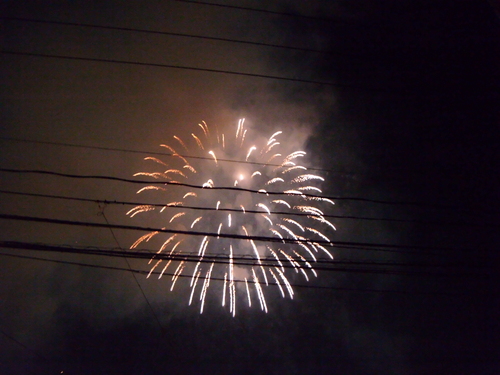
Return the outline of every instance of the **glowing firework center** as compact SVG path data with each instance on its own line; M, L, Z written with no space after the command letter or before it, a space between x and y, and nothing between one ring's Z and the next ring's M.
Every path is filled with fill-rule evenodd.
M218 290L222 306L227 306L230 312L235 316L237 296L244 296L247 305L258 304L263 311L268 311L264 290L277 287L283 298L293 298L292 278L299 274L305 281L317 276L312 264L323 258L334 259L328 248L331 244L325 232L336 229L324 216L318 205L334 204L331 200L317 196L322 192L317 186L324 178L310 173L299 162L306 152L279 153L282 148L278 139L282 132L276 132L261 144L251 144L243 120L239 120L235 134L220 134L217 128L210 128L204 121L186 140L174 135L171 144L161 144L171 155L161 159L154 157L144 158L156 172L137 172L134 176L147 176L155 182L140 189L138 193L162 194L170 198L168 203L160 205L139 205L126 213L131 217L148 212L156 211L165 229L175 230L174 234L155 231L140 237L130 248L135 249L143 242L159 243L159 248L150 261L152 268L148 276L170 277L172 291L180 278L188 279L190 288L189 305L198 302L202 313L209 288Z

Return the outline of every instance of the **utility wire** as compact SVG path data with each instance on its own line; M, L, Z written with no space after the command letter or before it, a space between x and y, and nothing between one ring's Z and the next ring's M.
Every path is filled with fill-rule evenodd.
M260 78L309 84L330 86L357 90L379 92L390 92L392 91L381 88L373 88L323 81L319 81L295 78L262 74L254 73L205 68L180 65L141 62L137 61L110 59L96 58L72 56L40 53L34 53L6 50L0 50L0 53L11 55L48 58L55 59L95 62L109 63L131 65L175 69L195 71L243 76L255 78ZM401 90L396 93L399 94L405 92L405 90Z
M256 8L239 6L234 5L214 3L202 1L188 0L172 0L174 1L199 5L209 6L223 8L246 11L262 13L273 15L301 18L307 19L315 21L326 21L330 22L339 20L331 18L314 16L303 15L295 13L274 11L260 8Z
M261 8L247 7L225 4L215 3L197 0L171 0L184 3L222 8L252 12L301 19L312 21L316 23L319 21L329 25L334 23L347 25L351 23L351 27L370 30L378 32L382 30L386 32L395 33L400 35L404 33L404 37L415 36L415 38L419 38L420 34L420 30L411 28L407 34L404 29L387 26L387 20L382 20L382 23L369 23L371 24L357 22L353 25L352 19L350 20L321 16L313 16L296 13L270 10ZM440 33L438 30L433 30L433 34L438 34L442 37L450 36L450 30L448 29Z
M137 231L176 234L194 236L237 239L240 240L253 240L261 242L297 244L306 244L315 243L327 247L359 248L374 251L389 251L401 253L408 253L408 251L402 252L396 250L418 250L417 254L426 254L422 251L429 250L435 250L451 252L475 252L473 253L487 252L488 250L482 249L429 246L365 243L349 241L333 241L302 239L294 239L263 236L250 236L235 234L193 231L177 230L162 228L155 228L114 224L106 224L91 222L86 222L46 218L7 214L0 214L0 219L35 222L53 224L76 226L82 226L98 228L110 228L124 230L132 230Z
M213 157L196 156L188 155L180 153L176 154L164 152L156 152L115 148L96 146L80 145L76 144L47 141L39 141L22 139L5 137L0 137L1 140L25 143L44 144L58 146L72 147L77 148L92 149L106 151L113 151L129 153L144 154L174 157L181 156L186 159L203 160L213 163L214 161ZM279 164L255 162L249 161L218 158L218 162L252 165L275 167L279 167ZM330 169L307 167L308 171L321 171L334 174L340 173L345 174L347 173L337 172Z
M152 151L138 150L97 146L83 145L71 143L48 141L41 141L8 137L0 137L0 140L13 142L39 144L87 149L91 150L95 150L142 154L163 156L172 157L177 157L173 153ZM364 175L357 172L341 171L325 168L321 168L305 166L309 171L317 171L335 175L352 176ZM250 161L219 158L218 157L217 162L234 163L250 165L277 167L281 166L279 164L255 162ZM204 160L213 163L213 157L197 156L178 153L177 155L181 156L189 160ZM391 166L386 166L385 170L399 170L404 169L406 175L410 171L406 168L391 168ZM443 174L450 173L450 169L444 167L439 169L439 173ZM423 173L422 169L418 170L414 169L410 172ZM492 167L491 172L497 172ZM486 165L483 169L488 168Z
M122 31L147 34L171 36L188 38L206 40L225 42L262 47L285 49L295 51L328 54L350 57L351 58L362 58L362 55L347 54L324 50L299 47L287 45L274 44L248 41L237 39L214 37L183 33L170 32L155 30L132 28L83 23L57 21L27 18L1 16L0 20L4 20L36 23L56 25L67 26L73 26L87 28Z
M150 302L138 280L135 274L136 273L131 272L136 284L138 287L150 310L153 316L159 327L164 332L164 328L159 319ZM113 230L113 228L109 227L110 232L116 244L120 247L122 247L121 246ZM105 206L104 206L101 212L103 218L107 225L109 226L110 224L104 212ZM132 271L132 268L126 256L123 257L130 271Z
M124 256L123 258L125 261L129 270L135 281L135 282L148 306L162 334L157 341L156 348L155 350L158 351L161 336L163 336L165 332L165 329L152 306L144 290L138 280L135 272L132 272L132 268L129 261L127 257ZM116 244L121 248L121 246L112 228L109 228L111 234ZM104 211L106 206L102 206L101 214L108 226L110 224L106 216Z
M0 172L26 174L36 174L49 175L61 177L84 179L99 179L116 181L136 184L157 185L164 185L188 187L193 189L214 190L224 190L243 192L247 192L262 195L281 195L302 197L323 198L339 200L346 200L365 201L373 203L396 204L418 204L414 202L394 202L374 200L366 198L352 197L342 197L320 196L303 193L302 195L280 192L273 192L269 191L263 192L258 190L248 189L237 187L217 187L217 186L208 188L200 185L169 181L150 181L129 179L111 176L93 175L80 175L41 170L26 170L6 168L0 168Z
M67 261L43 258L16 254L0 253L1 256L32 260L42 261L61 264L72 265L108 270L119 271L132 272L143 275L160 275L162 272L154 271L152 272L143 270L122 268L118 267L83 263L79 262ZM320 289L351 292L363 292L386 293L415 294L438 295L460 296L462 294L458 293L438 292L434 291L430 292L418 291L390 290L348 288L327 286L313 285L295 284L291 283L290 286L294 288L315 289ZM180 274L178 277L183 278L191 278L192 276ZM244 280L234 279L234 282L239 283L244 283ZM173 273L165 273L162 275L173 276ZM212 278L218 281L225 281L221 278ZM269 285L278 285L270 282ZM200 278L205 278L201 274Z
M126 259L150 259L149 265L152 261L166 260L183 261L190 263L214 263L227 265L231 263L227 253L205 253L202 258L197 252L183 252L168 254L146 249L132 250L119 247L111 248L88 246L76 246L13 241L0 241L0 248L18 249L48 252L57 252L67 254L77 254L94 255L108 257L122 257ZM314 269L328 271L345 270L344 266L357 267L370 267L375 270L379 267L399 267L407 269L416 268L451 269L456 268L485 268L489 267L478 262L450 262L442 263L414 262L378 261L370 259L355 260L341 259L319 258L314 263ZM259 266L274 267L279 264L274 256L262 256L258 258L250 254L238 255L232 255L233 264L244 266ZM289 264L287 259L279 258L282 263L279 268L294 269L296 265ZM355 270L364 270L367 268L351 268ZM483 263L485 259L480 259Z
M471 226L490 227L495 228L500 226L500 224L472 222L456 222L438 221L407 219L402 219L380 218L356 216L323 214L323 218L330 218L354 220L376 221L421 224L451 226ZM55 199L75 201L111 205L148 206L162 208L166 205L162 204L143 202L137 202L110 200L105 200L77 197L72 197L49 194L30 193L6 190L0 190L0 193L5 194ZM176 209L180 209L206 211L214 211L243 213L241 209L221 208L190 206L182 205L184 206L169 206L169 208ZM283 212L270 210L270 215L282 215L304 217L310 216L310 214L299 212ZM262 211L250 210L246 209L244 213L262 214Z
M270 195L291 196L307 198L322 198L334 201L343 200L365 202L390 205L406 205L432 208L439 209L456 209L463 210L464 208L460 206L443 205L430 203L426 203L406 201L395 201L379 200L359 197L321 196L303 193L301 195L276 191L275 192L269 191L264 192L262 191L237 187L211 187L209 188L198 185L171 181L150 181L129 179L111 176L93 175L84 175L70 174L51 171L39 170L26 170L7 168L0 168L0 172L24 174L38 174L47 175L70 178L87 179L99 179L116 181L136 184L155 185L163 185L189 187L193 189L233 191L245 192L262 195ZM493 211L482 211L482 213L489 213L496 214Z
M436 270L415 269L416 266L406 265L405 269L394 269L394 265L385 265L393 268L378 268L383 265L364 264L360 262L351 264L345 263L337 265L336 262L327 261L317 265L316 262L313 267L314 271L347 273L368 274L393 275L418 276L449 277L471 277L488 279L488 272L471 272L467 266L461 266L468 271L455 271L451 269L449 265L445 266L435 266ZM185 263L230 265L249 267L270 267L295 269L299 266L285 263L279 264L276 259L270 258L258 261L258 259L254 258L250 260L243 257L233 258L232 263L227 254L223 257L207 255L200 257L199 255L179 254L170 255L160 254L156 254L154 258L156 264L160 264L163 260L184 262ZM151 254L140 252L134 252L111 250L102 250L98 248L89 248L85 249L68 246L49 245L28 243L12 241L0 242L0 248L19 249L47 252L58 252L66 254L74 254L124 258L122 257L144 259L151 258ZM166 273L165 270L158 275L162 276L167 275L173 276L177 273ZM148 278L155 269L154 265L148 273ZM221 278L215 278L215 280L224 280ZM306 271L311 268L302 268ZM348 265L352 267L345 267Z
M0 329L0 333L10 340L12 341L24 349L33 353L38 357L46 361L48 361L48 359L37 351L28 347L24 344L12 336L8 334L2 329ZM5 254L0 254L0 255L4 255Z
M113 30L143 33L195 38L218 41L239 43L252 45L295 50L307 52L328 53L334 53L333 51L329 51L283 45L278 45L259 42L253 42L236 39L212 37L207 36L190 34L169 32L157 30L142 29L82 23L47 20L36 19L20 17L2 16L0 19L14 21L40 23L70 26L86 27ZM326 17L303 15L296 13L273 11L264 9L212 3L199 1L179 0L173 0L173 1L224 8L239 10L249 11L274 15L308 19L315 21L325 21L329 23L334 22L345 24L352 24L352 20L345 20ZM371 25L356 23L354 27L373 28L379 30L387 27L383 25ZM399 32L402 30L390 30L394 32ZM355 57L359 55L346 55L351 57Z
M194 71L249 77L308 84L335 87L341 89L346 89L377 93L382 93L401 96L402 95L410 95L412 96L425 94L425 92L414 90L417 89L422 89L423 87L398 88L394 87L390 88L372 87L324 81L320 81L280 76L270 75L255 73L196 67L191 66L157 63L153 63L125 60L97 58L73 56L53 54L26 52L7 50L0 50L1 54L20 56L65 60L107 63L148 67L164 68ZM483 92L486 91L498 92L499 88L495 86L478 86ZM435 96L439 90L433 86L431 95ZM449 88L442 92L445 93L450 90Z
M371 87L338 83L326 81L320 81L296 78L263 74L216 69L195 67L182 65L155 63L151 63L127 60L97 58L73 56L53 54L37 53L8 50L0 50L0 53L10 55L31 57L57 59L62 60L81 61L118 64L162 68L196 71L210 73L214 73L255 78L270 79L274 80L334 87L344 89L369 92L390 94L395 95L419 95L422 94L410 88L391 88ZM482 90L488 90L497 91L498 88L491 86L481 87ZM433 88L432 94L436 95L436 88Z

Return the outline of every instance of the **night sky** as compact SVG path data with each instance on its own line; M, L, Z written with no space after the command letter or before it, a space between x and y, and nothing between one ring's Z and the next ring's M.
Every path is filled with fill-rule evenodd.
M193 1L4 1L0 3L1 46L0 137L0 243L0 373L5 374L473 374L500 374L499 270L500 72L500 9L494 1L467 0L399 1L300 1L219 0L217 4ZM188 306L190 288L185 279L170 293L170 282L122 269L150 270L147 260L11 248L7 241L88 249L128 248L145 232L106 228L105 224L165 227L155 216L127 217L130 206L97 201L153 201L155 195L136 196L138 185L117 180L67 177L26 171L44 171L82 176L106 176L128 179L145 168L145 157L158 152L178 134L188 137L201 121L233 132L240 118L245 118L251 136L261 140L282 129L281 142L291 151L306 150L302 163L324 177L323 196L337 198L328 211L338 231L329 234L333 243L374 245L333 247L336 263L308 282L294 275L295 297L283 299L273 286L266 289L268 313L240 301L235 318L220 303L220 289L210 289L203 315L198 305ZM101 228L13 219L12 215L104 224ZM84 201L45 197L41 194L88 199ZM73 263L99 265L92 268Z

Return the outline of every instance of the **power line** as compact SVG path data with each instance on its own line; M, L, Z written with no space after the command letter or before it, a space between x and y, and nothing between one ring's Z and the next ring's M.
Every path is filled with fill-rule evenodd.
M313 16L303 15L295 13L274 11L260 8L256 8L239 6L226 4L221 4L202 1L188 0L172 0L174 1L193 4L200 5L231 9L262 13L273 15L293 17L300 18L308 19L318 21L337 21L332 18Z
M165 331L164 327L161 322L144 290L139 282L137 278L136 273L132 272L132 268L129 261L127 257L122 257L125 261L130 272L135 282L149 309L161 332L164 333ZM112 228L109 228L110 232L116 244L120 247L121 246ZM105 211L105 206L102 206L101 214L106 224L110 224L105 214L104 209ZM156 350L158 349L159 341L158 339Z
M132 272L143 275L158 275L161 273L157 271L150 272L142 270L100 265L77 262L43 258L16 254L0 253L1 256L49 262L54 263L79 266L93 268L108 270L119 271ZM417 294L422 294L459 296L462 294L456 293L440 292L432 291L434 292L415 291L393 290L367 289L363 289L339 287L314 285L295 284L291 283L290 286L294 288L315 289L321 289L351 292L363 292L386 293ZM181 274L177 277L184 278L190 278L191 276ZM239 283L244 283L244 280L234 279L234 282ZM164 275L173 276L173 274L165 272ZM213 278L218 281L223 281L223 279L217 278ZM271 282L270 285L278 285ZM202 279L204 276L200 276Z
M323 218L330 218L356 220L393 222L418 224L437 225L462 226L498 227L500 224L472 222L457 222L433 221L410 219L402 219L380 218L357 216L323 214ZM158 207L165 207L165 204L161 204L144 202L137 202L110 200L106 200L76 197L72 197L48 194L29 193L23 192L4 190L0 190L0 193L5 194L55 199L85 202L92 203L116 205L145 206ZM242 209L220 208L189 206L184 205L182 206L171 206L168 208L177 209L181 209L207 211L216 211L242 213ZM310 214L299 212L283 212L270 210L270 214L275 215L283 215L305 217L309 216ZM261 214L263 211L251 210L246 209L244 213L250 213Z
M38 174L81 179L96 179L109 180L136 184L177 186L188 187L193 189L233 191L245 192L262 195L291 196L313 199L318 198L328 199L333 201L344 200L364 202L391 205L405 205L434 208L437 209L454 209L463 210L464 208L460 206L455 206L416 202L406 201L394 201L380 200L360 197L322 196L304 193L300 194L288 193L277 191L264 191L235 187L205 187L198 185L184 183L171 181L148 181L123 178L111 176L93 175L84 175L70 174L51 171L39 170L26 170L7 168L0 168L0 172L26 174ZM490 212L482 210L482 213L488 213L495 214L495 212Z
M365 274L420 276L449 277L465 277L488 278L488 274L484 272L473 272L469 271L470 266L463 264L454 264L421 265L417 265L397 263L393 264L389 262L384 263L350 262L339 262L328 260L321 260L314 263L313 269L317 271ZM202 258L197 254L182 253L184 254L154 254L153 258L158 265L164 260L201 264L215 264L254 267L273 267L295 269L296 265L278 262L275 258L260 259L243 257L234 257L230 260L228 255L215 255L205 254ZM151 259L152 254L144 252L138 252L119 250L104 250L100 248L77 248L70 246L49 245L36 243L29 243L13 241L0 241L0 248L20 249L47 252L57 252L67 254L72 254L139 259ZM450 271L454 268L464 268L468 271ZM159 274L173 276L177 274L164 272ZM437 269L428 271L421 268L433 268ZM155 270L153 266L147 277ZM393 268L395 267L404 267L404 270ZM392 268L378 268L383 266ZM223 280L221 277L215 280Z
M111 176L93 175L80 175L41 170L26 170L6 168L0 168L0 172L26 174L36 174L49 175L61 177L84 179L99 179L116 181L137 184L162 185L178 186L187 187L195 189L224 190L246 192L262 195L281 195L307 197L318 198L323 198L339 200L347 200L366 201L374 203L401 204L417 204L412 202L395 202L381 201L364 198L352 197L334 197L320 196L304 193L300 195L282 192L273 192L269 191L263 192L258 190L248 189L237 187L217 187L217 186L208 188L203 186L178 182L166 181L151 181L137 180Z
M93 150L108 151L129 153L154 155L171 157L175 157L174 153L130 149L118 148L78 144L52 141L43 141L6 137L0 137L0 140L12 142L27 143L78 148ZM340 171L327 168L321 168L308 166L304 166L310 171L315 171L324 172L328 174L356 176L363 175L362 173L346 171ZM232 163L263 166L279 167L279 164L256 162L252 161L218 158L217 162ZM214 159L211 157L188 155L180 153L176 154L183 157L186 159L201 160L205 160L213 163ZM413 172L421 174L422 170L404 168L404 170L406 175L409 172ZM449 168L441 168L438 173L450 173ZM383 169L396 170L401 170L402 168L392 168L389 166ZM492 172L497 171L492 168L491 167ZM483 169L488 167L486 165Z
M143 62L126 60L111 59L84 57L50 54L26 52L7 50L0 50L0 53L10 55L31 57L46 58L64 60L94 62L150 67L174 69L222 74L255 78L270 79L280 81L335 87L341 89L348 89L360 91L398 95L421 95L426 93L414 90L423 88L425 87L401 88L390 88L372 87L346 84L324 81L320 81L296 78L263 74L216 69L195 67L191 66L168 64ZM497 92L499 87L491 86L482 86L480 90ZM435 96L438 92L437 88L433 86L431 94Z
M323 240L298 240L263 236L250 236L235 234L209 232L205 232L178 230L163 228L151 228L138 226L134 226L111 224L104 224L92 222L85 222L47 218L17 215L5 214L0 214L0 219L36 222L54 224L76 226L83 226L99 228L109 228L125 230L129 230L153 232L173 234L177 234L208 237L225 238L244 240L253 240L262 242L283 243L308 243L312 242L327 246L332 246L333 243ZM356 243L339 242L335 242L336 245L343 245L354 244ZM365 246L366 244L357 243L359 245ZM396 245L388 245L391 246L400 247Z
M411 90L402 88L398 89L393 88L389 89L361 86L323 81L319 81L279 76L245 72L232 71L220 69L215 69L195 67L182 65L165 64L157 63L149 63L136 61L83 57L62 55L24 52L8 50L0 50L0 53L11 55L65 60L93 62L119 64L150 67L176 69L194 71L232 75L275 80L316 85L320 85L348 89L356 90L379 93L386 93L396 95L407 95L412 94ZM496 90L495 86L490 89ZM487 89L491 87L485 87L482 89ZM436 94L434 89L433 94Z
M196 156L183 154L178 154L176 155L172 153L135 150L119 148L114 148L98 146L80 145L76 144L48 141L41 141L4 137L0 137L1 140L26 143L43 144L79 148L107 151L113 151L129 153L144 154L164 156L172 157L181 156L186 159L205 160L213 163L213 157ZM263 166L279 167L279 164L255 162L244 160L238 160L219 158L216 160L219 162L232 163ZM339 173L330 169L307 167L308 170L313 171L321 171L331 173Z
M159 327L164 332L164 328L160 321L149 300L147 296L139 282L135 274L136 273L131 272L136 284L139 289L149 308L153 316ZM116 244L120 247L122 247L121 246L112 228L110 227L109 229L114 240ZM109 226L110 224L104 212L104 207L101 212L105 222ZM127 258L125 256L123 257L130 271L132 271L132 268Z
M110 228L124 230L128 230L174 234L208 237L223 238L242 240L252 240L260 242L299 244L307 244L314 243L329 247L337 248L352 248L375 251L382 251L404 253L409 253L409 251L399 252L395 249L418 250L417 254L425 254L424 250L435 250L453 252L486 252L489 250L481 249L429 246L407 245L367 243L350 241L334 241L282 238L263 236L250 236L234 234L178 230L163 228L157 228L111 224L104 224L92 222L85 222L69 220L64 220L40 217L36 217L7 214L0 214L0 219L35 222L53 224L76 226L82 226L98 228Z
M317 22L319 21L324 22L331 26L333 22L346 25L349 24L354 24L352 19L344 19L321 16L315 16L296 13L270 10L266 9L233 5L208 2L197 0L172 0L177 2L214 7L245 11L293 18L297 18ZM414 35L417 40L420 36L419 30L413 28L406 30L399 27L398 28L387 26L387 20L383 20L379 23L372 23L370 24L357 22L351 27L376 31L378 32L382 30L391 33L404 34L405 38L407 38ZM443 37L450 36L450 31L448 27L443 33L438 30L433 30L433 33Z
M184 261L188 263L202 263L231 264L230 259L234 265L247 266L260 266L273 267L279 264L273 255L256 257L250 254L238 255L234 254L230 258L228 253L205 253L202 258L197 252L187 252L167 254L147 249L132 250L120 247L84 246L66 245L11 241L0 241L0 247L5 248L29 250L47 252L57 252L65 254L79 254L109 257L122 257L126 259L139 259ZM357 260L321 258L314 261L314 269L329 271L344 270L338 266L369 266L373 268L380 267L425 268L449 269L454 268L483 268L487 266L471 262L448 262L444 263L418 262L378 261L371 259L361 259ZM283 263L278 267L282 268L295 269L294 265L288 264L286 258L280 258Z
M122 31L148 34L180 37L205 40L225 42L263 47L286 49L295 51L339 55L354 58L360 58L363 56L357 55L340 53L336 52L316 49L299 47L287 45L273 44L268 43L247 41L238 39L224 38L201 35L161 31L157 30L141 29L126 27L111 26L94 24L70 22L36 19L16 17L8 17L2 16L0 19L4 20L26 22L57 25L66 26L73 26L87 28Z
M15 343L24 349L33 353L38 357L46 361L48 360L48 359L37 351L28 347L24 344L12 336L8 334L2 329L0 329L0 333L1 333L7 338ZM0 254L0 255L4 255L5 254Z
M34 53L5 50L1 50L0 52L4 54L23 56L37 57L68 60L98 62L131 65L164 68L177 69L195 71L243 76L257 78L269 79L301 83L305 83L317 85L322 85L359 90L379 92L385 92L390 90L376 88L372 88L322 81L318 81L287 77L261 74L244 72L233 71L218 69L203 68L179 65L141 62L126 60L108 59L84 57L38 53Z

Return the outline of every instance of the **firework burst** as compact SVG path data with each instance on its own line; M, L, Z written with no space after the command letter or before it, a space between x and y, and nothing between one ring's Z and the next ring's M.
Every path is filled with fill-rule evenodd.
M331 244L326 232L336 228L324 216L318 205L334 205L331 200L315 195L322 192L316 185L324 181L322 177L310 173L299 162L306 152L278 153L283 147L278 140L282 132L278 131L259 144L252 144L243 120L239 121L235 133L224 134L202 122L188 138L173 137L172 143L160 145L170 152L169 163L154 157L144 158L157 171L151 172L139 172L134 176L145 176L155 180L155 184L142 187L137 193L151 192L172 198L161 207L156 205L138 205L126 213L131 217L155 210L169 228L181 232L161 239L159 248L150 261L151 269L148 278L156 270L160 278L167 274L171 279L170 290L173 290L180 277L188 277L190 288L189 305L197 300L202 314L209 286L218 290L222 306L227 306L231 314L235 316L237 296L243 298L249 307L256 302L264 312L268 311L264 290L270 287L277 287L283 298L293 298L294 294L289 275L298 274L306 280L317 276L312 264L321 258L334 258L325 245ZM130 248L136 248L142 243L161 237L161 232L155 231L141 236Z

